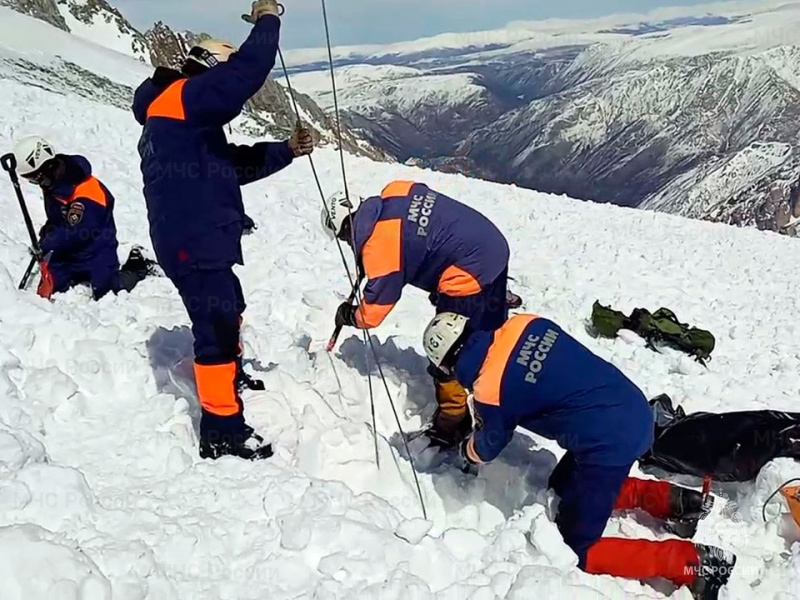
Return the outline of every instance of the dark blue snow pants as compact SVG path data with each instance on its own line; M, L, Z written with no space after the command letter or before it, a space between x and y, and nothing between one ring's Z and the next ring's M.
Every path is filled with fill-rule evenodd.
M110 292L116 292L120 290L119 263L108 261L112 263L107 265L100 263L81 264L56 262L50 262L48 266L54 282L54 292L59 293L64 292L76 285L87 283L91 286L94 299L98 300Z
M623 485L628 478L633 462L624 466L607 466L587 463L571 452L567 452L555 468L549 480L549 487L555 491L561 499L556 520L557 525L565 542L578 556L580 569L585 569L587 553L590 547L600 539L617 502Z
M231 268L210 270L197 269L184 276L173 280L179 292L191 320L194 339L195 373L199 401L203 410L200 431L201 437L208 438L219 435L241 435L245 425L242 406L236 386L237 373L241 367L240 348L240 324L245 305L241 284Z

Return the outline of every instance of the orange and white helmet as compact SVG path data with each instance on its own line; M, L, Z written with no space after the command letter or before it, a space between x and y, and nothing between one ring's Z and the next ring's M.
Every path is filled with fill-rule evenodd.
M187 58L211 69L217 65L228 61L232 55L239 50L235 45L228 42L216 39L208 39L200 42L191 49Z

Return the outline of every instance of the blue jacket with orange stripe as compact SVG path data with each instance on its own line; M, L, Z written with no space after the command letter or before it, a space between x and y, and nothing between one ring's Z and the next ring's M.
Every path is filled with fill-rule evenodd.
M117 233L113 213L115 200L112 194L97 178L93 177L90 162L83 156L58 155L57 159L61 160L64 168L55 185L44 193L45 210L47 217L40 245L44 255L52 253L50 263L63 263L90 270L98 268L119 266Z
M560 446L575 453L580 460L586 463L610 466L629 466L651 447L653 440L653 416L644 394L613 365L595 355L551 321L529 315L513 316L499 331L472 333L457 359L456 375L460 383L473 392L475 413L480 427L469 440L467 451L474 460L485 462L493 460L510 441L517 426L558 442Z
M460 297L476 294L493 282L507 268L510 254L506 239L496 226L481 213L421 183L397 181L388 185L380 196L367 199L354 215L355 254L361 261L368 280L364 294L364 304L355 312L358 326L364 328L376 327L382 322L400 298L404 285L409 284L425 291Z
M260 18L248 38L230 59L201 74L187 78L177 71L159 68L153 77L142 84L135 94L133 109L138 122L144 126L139 146L151 237L159 262L169 277L181 276L196 268L223 268L242 263L241 238L243 232L244 210L240 186L260 180L289 165L294 157L288 143L259 143L252 146L239 146L228 143L222 127L240 114L246 103L264 84L275 62L279 39L280 19L271 15Z

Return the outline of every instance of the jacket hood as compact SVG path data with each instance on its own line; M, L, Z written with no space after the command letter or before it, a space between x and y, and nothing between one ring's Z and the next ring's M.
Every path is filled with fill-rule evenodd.
M72 183L76 185L83 182L92 175L92 167L89 161L84 156L78 155L64 155L65 165L65 173L63 179L68 182Z
M150 106L170 84L185 77L178 71L162 67L158 67L152 77L144 81L135 92L132 109L135 117L137 121L140 125L144 125L147 119L147 112Z
M92 168L90 163L85 157L78 155L56 155L62 161L64 170L63 171L53 185L47 192L51 193L60 198L65 198L69 197L73 194L76 187L92 175Z

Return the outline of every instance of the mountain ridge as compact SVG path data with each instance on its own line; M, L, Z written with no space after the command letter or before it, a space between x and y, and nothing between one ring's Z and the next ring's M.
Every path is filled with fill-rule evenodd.
M685 9L688 16L671 11L663 19L650 22L620 17L581 22L531 23L513 29L460 36L441 36L411 44L334 50L340 64L341 100L347 122L402 161L584 199L670 212L686 216L781 231L800 211L790 192L800 177L799 119L800 113L800 49L788 33L800 25L800 2L723 5L721 14L703 13L703 7ZM326 106L326 94L311 51L288 52L298 86ZM431 102L422 91L424 81L456 75L471 79ZM401 89L393 78L398 69L407 69ZM495 100L476 105L469 97ZM436 39L445 39L446 45L436 51ZM467 96L467 87L480 87Z

